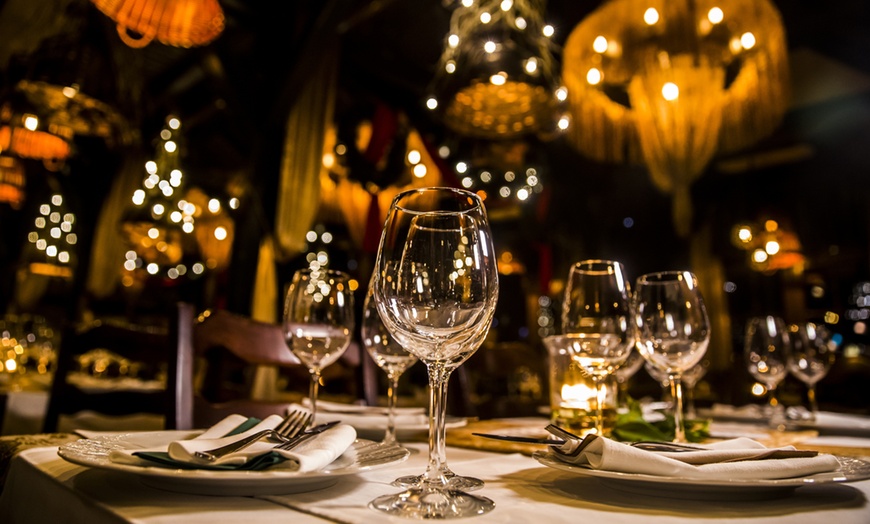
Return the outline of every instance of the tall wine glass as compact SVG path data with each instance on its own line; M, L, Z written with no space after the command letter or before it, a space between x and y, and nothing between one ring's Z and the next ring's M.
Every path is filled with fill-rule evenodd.
M764 384L768 392L768 405L765 413L771 427L781 427L785 421L785 415L784 410L777 397L776 388L787 374L787 367L786 363L788 347L791 343L786 323L779 317L769 315L767 316L750 318L747 323L745 335L744 355L748 371L753 378Z
M346 273L334 270L305 268L296 272L293 277L285 299L283 317L283 327L286 341L290 349L307 367L311 378L309 397L313 424L316 414L318 391L322 369L335 362L345 351L351 340L355 324L351 277Z
M396 196L388 212L377 257L374 298L380 315L391 334L426 365L429 379L429 461L419 483L400 493L381 496L370 502L370 508L394 515L418 519L467 517L482 514L494 509L491 499L470 494L451 484L452 473L446 465L445 425L447 384L451 372L476 351L489 329L498 297L498 276L494 248L485 208L478 195L459 189L435 187L409 190Z
M790 326L791 338L791 343L787 352L787 367L789 372L804 383L807 387L807 393L810 410L810 419L814 421L818 413L818 406L816 398L816 384L826 376L835 359L836 344L832 340L829 330L824 326L809 322Z
M703 359L696 365L683 372L681 379L681 384L685 390L685 414L687 420L692 420L697 418L697 414L694 401L694 391L697 384L706 373L710 364L709 360ZM645 369L652 378L661 384L664 389L669 389L670 383L667 373L654 367L648 362L644 365Z
M604 418L603 407L605 400L604 382L628 357L634 346L633 332L630 324L631 314L631 291L624 267L620 262L605 260L585 260L574 264L570 269L562 307L562 321L564 334L545 338L546 344L557 344L567 349L572 358L592 376L596 394L595 431L599 436L604 435Z
M645 359L655 368L667 374L674 405L675 442L686 442L683 409L682 374L700 362L706 352L710 339L710 324L696 275L687 271L665 271L642 275L637 279L635 289L635 325L639 350Z
M387 427L381 445L391 445L396 443L395 410L397 403L397 392L399 379L403 373L417 362L418 358L406 350L390 333L384 325L378 313L373 297L373 290L370 284L364 303L361 331L362 341L365 348L378 367L385 371L388 379L387 397L388 401L387 418Z

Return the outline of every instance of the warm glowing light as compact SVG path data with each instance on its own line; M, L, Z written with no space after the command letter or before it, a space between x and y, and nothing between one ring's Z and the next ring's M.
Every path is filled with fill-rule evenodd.
M505 84L507 80L507 74L503 72L498 72L500 73L495 74L490 77L490 82L494 85L501 86Z
M721 8L717 7L712 7L708 12L707 17L710 22L714 24L721 23L724 18L724 14Z
M607 39L603 36L597 36L593 42L593 50L598 53L603 53L607 50L608 46Z
M227 238L228 234L227 230L223 227L221 226L217 226L214 231L214 235L217 240L224 240Z
M487 53L492 53L496 50L497 46L495 42L491 41L487 41L484 45L484 51Z
M459 42L459 36L455 34L450 34L447 39L448 43L449 46L454 48L458 46Z
M468 165L464 162L457 162L456 167L456 171L459 173L464 173L468 170Z
M740 241L746 243L751 242L753 237L752 232L750 228L744 226L739 229L737 236Z
M778 223L774 220L766 220L764 226L766 231L771 232L772 232L776 231L779 227Z
M772 256L779 252L781 247L779 243L775 240L770 240L765 243L765 247L764 249L767 254Z
M740 38L740 41L743 48L748 50L754 47L756 43L756 39L753 33L749 32L743 33Z
M550 38L551 37L555 34L555 30L553 26L548 24L544 26L542 30L542 34L546 37Z
M421 153L417 150L413 149L408 152L407 159L410 164L418 164L422 158Z
M177 149L177 144L173 141L169 140L171 141L166 141L164 144L164 148L167 152L172 153L174 153Z
M413 171L414 176L418 178L423 178L425 177L427 173L427 169L425 165L423 164L418 164L414 166Z
M431 97L426 101L426 105L428 109L433 110L437 108L438 104L437 99L433 98L435 97Z
M536 72L538 67L538 63L536 58L532 57L525 62L525 70L530 74L532 74Z
M586 78L587 82L591 85L598 85L602 79L602 75L600 70L594 67L589 69L587 73Z
M768 259L768 255L765 251L761 249L757 249L752 253L752 258L754 262L759 264L764 263Z
M663 85L662 90L662 95L665 100L670 101L676 101L679 97L679 87L672 82L668 82Z
M652 25L656 24L659 20L659 15L658 11L654 8L650 7L645 11L643 16L644 22L648 25Z
M767 392L767 388L762 384L758 383L754 383L751 387L751 393L756 396L764 396Z

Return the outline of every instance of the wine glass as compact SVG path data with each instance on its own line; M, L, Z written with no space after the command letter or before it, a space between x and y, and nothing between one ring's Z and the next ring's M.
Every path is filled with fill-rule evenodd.
M378 367L386 372L388 379L387 397L388 401L387 418L387 427L381 445L396 445L395 410L397 403L397 392L399 379L403 373L417 362L418 358L406 350L390 333L384 325L378 313L373 297L373 290L370 284L364 303L361 330L362 341L365 348Z
M378 252L374 285L374 299L381 319L400 344L423 361L427 368L429 380L430 421L428 465L419 482L400 493L380 496L369 503L370 508L394 515L418 519L466 517L483 514L494 509L494 502L487 498L470 494L457 487L455 475L447 468L445 430L447 384L451 373L477 350L489 330L498 296L498 272L488 219L481 199L473 193L461 189L435 187L406 190L395 197L388 212Z
M832 340L830 332L825 326L809 322L790 326L791 338L791 344L787 353L787 367L789 372L804 383L807 387L807 394L810 407L810 420L815 420L818 410L818 406L816 398L816 384L826 376L834 361L836 345Z
M631 293L624 266L620 262L605 260L584 260L571 266L562 306L562 321L564 334L544 338L545 344L566 348L573 359L592 377L596 392L595 431L599 436L604 436L604 418L603 407L605 400L604 380L618 368L628 357L634 346L630 323Z
M686 420L692 420L697 418L697 414L694 402L694 391L697 384L706 373L710 364L709 360L704 359L697 364L683 373L681 379L681 384L686 391L685 398L685 410ZM655 368L648 361L644 366L649 375L666 389L670 387L670 382L667 373Z
M638 349L652 367L666 373L674 402L673 410L675 429L674 442L686 442L682 388L682 376L703 358L710 341L710 325L704 301L698 286L697 276L688 271L665 271L641 275L636 281L634 307Z
M781 318L771 315L760 317L753 317L748 320L745 335L744 353L748 370L752 377L765 385L768 392L768 404L766 412L771 427L781 427L785 421L785 415L776 395L776 389L778 385L785 377L787 373L787 353L790 343L790 339L787 326Z
M296 271L289 286L284 305L283 324L285 339L290 349L308 369L311 378L309 397L313 425L316 415L318 390L322 369L333 363L345 352L351 340L355 322L351 278L348 274L336 270L307 268Z

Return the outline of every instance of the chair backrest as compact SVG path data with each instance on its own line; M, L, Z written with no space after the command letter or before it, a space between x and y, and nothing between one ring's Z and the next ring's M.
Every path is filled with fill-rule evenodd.
M178 351L178 342L182 337L178 330L184 326L174 316L161 325L140 325L110 320L97 320L86 325L71 324L64 329L58 351L56 367L43 426L45 432L57 431L62 416L91 411L101 415L116 416L146 413L164 417L163 426L169 430L187 424L180 416L177 402L182 373L186 364Z
M229 310L207 310L195 318L191 310L184 311L180 318L182 326L189 326L190 336L184 337L185 328L180 329L179 353L194 356L184 362L193 364L190 370L184 369L189 380L180 381L179 400L180 419L189 420L192 427L208 427L229 414L236 413L262 418L271 414L283 413L290 401L286 394L257 398L254 390L255 372L264 368L274 370L273 380L280 374L303 395L308 391L309 374L306 368L287 346L281 326L256 320ZM341 360L324 370L324 379L328 384L330 367L333 373L354 373L354 394L371 402L376 401L377 389L372 400L370 393L372 379L364 376L363 360L349 348Z

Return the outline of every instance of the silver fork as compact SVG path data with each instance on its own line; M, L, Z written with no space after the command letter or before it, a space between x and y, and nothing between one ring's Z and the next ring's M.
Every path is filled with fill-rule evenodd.
M198 451L193 454L197 457L211 461L215 461L222 457L246 448L264 438L283 443L290 441L297 436L308 426L312 417L309 412L300 410L293 410L274 428L258 432L239 440L212 450Z

